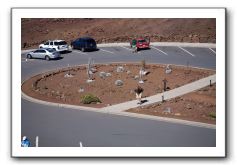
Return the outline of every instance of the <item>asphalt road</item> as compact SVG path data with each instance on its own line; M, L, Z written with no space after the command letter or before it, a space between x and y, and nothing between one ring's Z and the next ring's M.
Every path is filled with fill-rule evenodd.
M121 147L125 146L130 147L136 146L143 147L212 147L216 146L216 129L211 129L177 124L160 121L156 121L106 114L53 107L37 104L22 99L21 116L21 120L22 136L26 135L31 139L33 146L35 137L39 135L39 146L50 147L64 147L79 146L79 142L82 142L83 146L94 147L113 147L117 146ZM22 53L22 69L21 71L22 81L36 74L63 67L84 64L88 62L89 57L92 57L95 63L99 63L120 62L124 61L129 62L140 62L143 58L148 63L159 63L185 65L189 64L191 66L213 69L216 67L216 58L215 49L204 48L178 47L159 47L155 46L148 50L143 50L133 54L129 47L112 47L102 48L98 51L92 52L81 52L75 49L70 53L62 54L63 58L58 60L46 61L37 59L25 60L25 55Z

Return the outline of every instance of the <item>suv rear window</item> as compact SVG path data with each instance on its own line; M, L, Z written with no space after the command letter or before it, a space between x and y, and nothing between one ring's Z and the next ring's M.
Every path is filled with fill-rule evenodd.
M67 42L63 41L59 42L54 42L55 45L67 45Z

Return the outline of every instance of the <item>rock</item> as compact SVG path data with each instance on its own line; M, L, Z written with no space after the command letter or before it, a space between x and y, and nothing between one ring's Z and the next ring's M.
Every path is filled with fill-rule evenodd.
M186 107L188 109L192 109L191 105L189 104L187 104Z
M63 76L66 78L68 78L75 77L71 74L68 73Z
M116 86L122 86L124 84L122 80L116 80L115 83Z
M136 74L134 77L134 80L138 80L139 78L138 74L137 76Z
M110 73L106 73L106 77L109 77L113 75Z
M100 72L99 74L100 78L104 78L103 79L106 77L106 73L104 72Z
M124 72L124 70L125 70L123 66L118 66L116 70L118 72Z
M80 93L84 92L84 90L85 89L81 88L77 91Z
M131 70L130 72L128 69L127 74L131 74Z
M166 74L170 74L172 71L172 69L170 65L167 65L165 71Z

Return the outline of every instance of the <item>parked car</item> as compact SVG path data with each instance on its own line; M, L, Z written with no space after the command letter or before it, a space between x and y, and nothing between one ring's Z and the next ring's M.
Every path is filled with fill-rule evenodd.
M142 49L150 48L150 39L148 38L135 38L137 39L132 39L130 42L130 46L132 47L136 47L137 50Z
M62 40L50 40L44 43L39 45L39 48L53 48L57 51L61 52L65 51L69 51L69 47L66 41Z
M94 39L89 37L81 37L83 38L79 38L71 42L71 45L72 49L79 49L83 52L89 50L97 50L97 45Z
M50 48L40 48L42 49L38 49L34 51L27 53L27 55L26 55L28 59L35 58L39 58L44 59L48 61L51 59L55 59L60 57L60 53L54 49Z

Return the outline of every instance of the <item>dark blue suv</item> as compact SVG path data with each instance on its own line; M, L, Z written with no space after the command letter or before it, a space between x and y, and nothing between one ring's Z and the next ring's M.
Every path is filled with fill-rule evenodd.
M79 49L83 52L89 50L87 51L93 50L97 50L97 46L95 40L93 38L87 37L81 37L83 38L79 38L74 41L71 42L71 45L72 49Z

